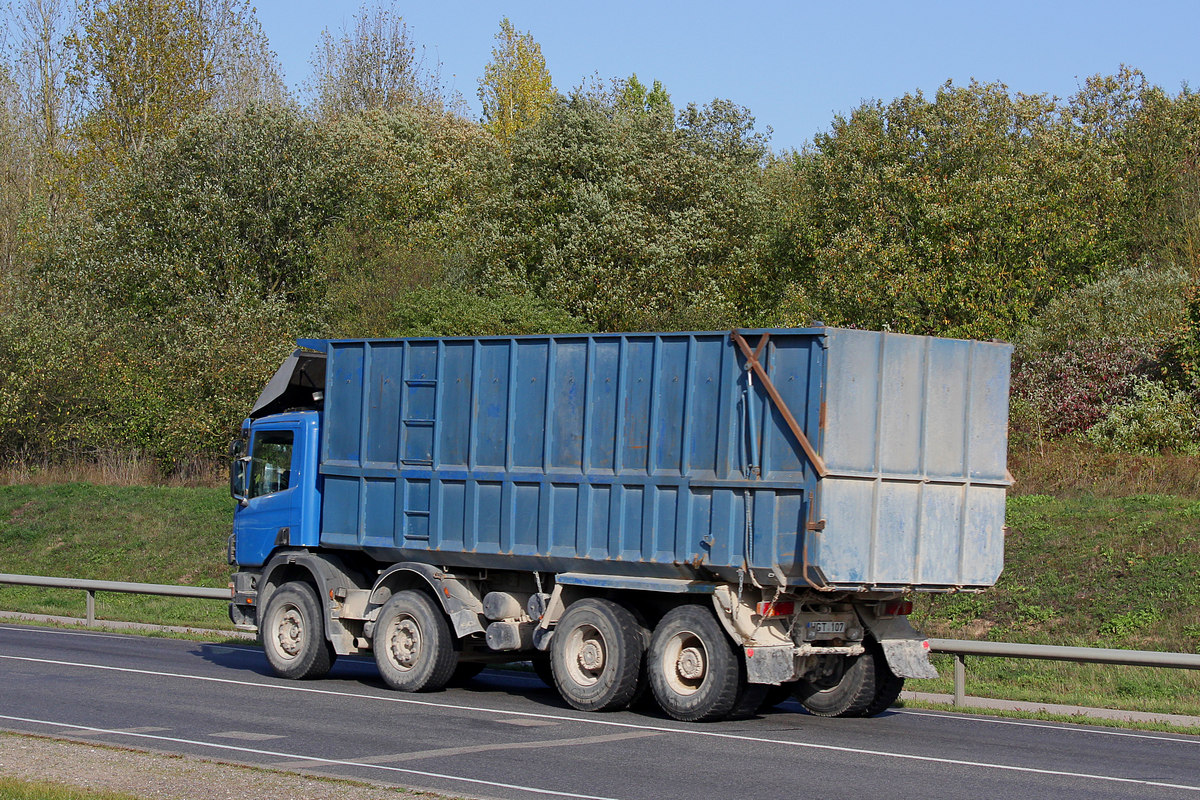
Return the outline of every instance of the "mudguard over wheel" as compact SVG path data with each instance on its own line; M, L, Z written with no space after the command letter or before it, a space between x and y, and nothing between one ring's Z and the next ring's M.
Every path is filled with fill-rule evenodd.
M312 679L322 677L328 673L336 657L332 646L325 636L323 610L315 590L308 583L292 582L282 586L271 594L263 612L260 632L265 654L273 671L281 677L292 679Z
M427 594L418 590L404 590L393 595L381 609L375 624L372 644L376 663L382 678L391 688L408 692L424 692L441 690L450 681L458 662L449 625L441 610Z
M575 708L584 711L606 711L626 709L637 693L644 652L643 628L629 610L609 599L587 598L571 604L556 626L550 645L551 664L555 685L565 701Z
M748 685L740 653L708 608L697 605L683 605L665 615L653 633L647 658L647 668L651 689L658 704L669 716L682 721L712 721L754 714L766 693L766 686Z

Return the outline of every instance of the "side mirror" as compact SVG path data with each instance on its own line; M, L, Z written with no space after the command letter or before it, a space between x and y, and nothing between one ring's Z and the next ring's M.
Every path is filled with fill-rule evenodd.
M250 456L245 454L247 441L244 436L236 439L230 445L230 492L233 499L237 500L240 506L245 507L248 503L248 465L251 461Z

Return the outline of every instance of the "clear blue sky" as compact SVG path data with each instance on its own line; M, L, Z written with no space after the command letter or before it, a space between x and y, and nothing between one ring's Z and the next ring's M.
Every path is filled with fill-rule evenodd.
M637 74L644 83L660 79L677 106L722 97L751 109L761 129L771 126L773 150L799 148L817 132L827 129L835 113L847 113L865 100L887 100L918 89L931 93L944 82L1003 81L1015 92L1071 96L1089 74L1113 74L1122 63L1141 69L1152 82L1175 94L1184 82L1200 86L1200 1L1144 0L1138 3L1101 0L907 3L901 2L778 2L771 0L743 4L708 0L673 2L610 0L595 3L548 1L399 0L394 7L403 17L415 42L425 47L428 60L441 62L444 80L460 92L478 117L477 81L490 57L500 19L505 16L539 42L558 91L566 91L594 74L605 80ZM258 0L258 15L293 89L308 77L310 56L322 29L352 24L358 5L307 0Z

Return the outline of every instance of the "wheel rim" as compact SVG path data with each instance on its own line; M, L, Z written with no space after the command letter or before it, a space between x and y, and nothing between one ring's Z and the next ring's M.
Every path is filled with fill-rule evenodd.
M708 655L702 639L692 631L682 631L672 636L664 645L662 663L663 671L667 686L678 695L689 696L697 692L703 684L708 671Z
M575 628L568 634L565 652L565 665L572 680L577 684L583 686L592 686L599 682L608 661L608 651L603 635L595 626L585 624Z
M386 652L390 661L394 667L401 671L408 671L414 668L420 662L423 639L420 627L414 618L408 614L395 618L389 627L386 643Z
M288 603L282 607L276 616L276 621L274 627L276 650L279 657L286 660L296 659L302 650L306 634L306 626L304 616L300 608L296 604Z

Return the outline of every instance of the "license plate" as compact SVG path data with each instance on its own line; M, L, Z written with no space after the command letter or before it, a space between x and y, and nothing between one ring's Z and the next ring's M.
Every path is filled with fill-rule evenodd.
M816 621L808 623L808 628L818 634L837 634L844 633L846 629L846 622L842 621Z

